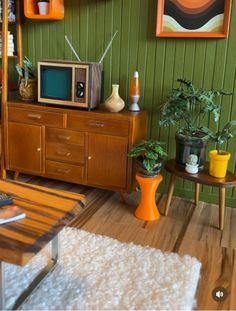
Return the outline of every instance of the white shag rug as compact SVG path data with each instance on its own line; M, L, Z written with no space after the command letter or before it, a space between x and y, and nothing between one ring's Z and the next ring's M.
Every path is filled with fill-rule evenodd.
M201 263L195 258L186 255L182 257L173 253L164 253L154 248L138 246L132 243L126 244L111 238L89 233L85 231L65 227L60 234L61 248L61 257L59 265L51 274L47 276L26 302L22 305L21 309L30 310L112 310L128 310L146 309L165 310L191 310L195 304L194 298L200 273ZM7 301L7 309L11 306L16 298L47 262L51 249L49 244L41 253L36 256L23 268L8 264L5 265L5 273Z

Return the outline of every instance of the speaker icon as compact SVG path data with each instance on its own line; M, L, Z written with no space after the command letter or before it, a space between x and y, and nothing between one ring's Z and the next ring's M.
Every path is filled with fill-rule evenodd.
M226 299L227 295L227 290L223 287L216 287L212 292L212 296L214 300L219 301L224 301Z
M220 298L224 296L224 293L221 291L217 291L215 295L216 295L216 297Z

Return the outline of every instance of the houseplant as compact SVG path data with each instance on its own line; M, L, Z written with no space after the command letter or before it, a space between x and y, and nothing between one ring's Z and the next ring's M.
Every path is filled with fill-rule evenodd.
M39 14L41 15L45 15L49 14L49 0L37 0L39 10Z
M209 130L207 127L203 127L203 123L210 114L213 115L216 124L219 120L221 105L214 100L224 95L232 95L222 90L207 90L195 88L192 82L184 79L178 79L179 86L177 88L173 88L167 102L161 106L161 116L159 124L162 126L168 126L173 125L177 126L176 139L176 161L180 164L185 165L189 154L196 154L199 159L199 166L202 166L205 156L205 148L209 138Z
M165 143L154 140L150 140L142 140L136 143L131 149L128 154L129 157L136 157L137 162L138 166L138 170L140 174L146 177L153 177L159 174L162 164L163 160L167 155L167 154L161 146Z
M23 67L19 64L16 65L16 69L19 75L19 92L23 101L33 101L36 99L37 93L37 81L34 72L34 68L30 60L25 56L23 60Z
M223 129L214 134L210 133L210 137L216 144L216 149L209 152L210 163L209 168L209 174L214 177L219 178L224 178L226 174L227 170L228 162L231 156L230 152L225 151L225 145L229 139L233 137L236 133L236 129L234 128L236 125L236 121L229 121L223 128Z

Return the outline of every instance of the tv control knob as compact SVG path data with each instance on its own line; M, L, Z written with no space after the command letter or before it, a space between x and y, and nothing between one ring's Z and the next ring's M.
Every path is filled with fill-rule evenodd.
M92 158L92 156L88 156L88 160L91 160Z

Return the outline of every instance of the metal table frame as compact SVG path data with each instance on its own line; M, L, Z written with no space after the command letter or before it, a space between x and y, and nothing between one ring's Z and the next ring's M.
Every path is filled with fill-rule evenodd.
M30 295L39 285L44 278L50 273L54 270L59 260L60 245L59 240L59 235L57 235L51 242L51 257L49 260L47 265L40 272L29 285L20 295L16 300L13 306L12 305L12 310L16 310L17 309L21 306L23 302L25 302ZM0 310L5 310L5 287L4 270L4 266L5 262L1 261L0 262Z

